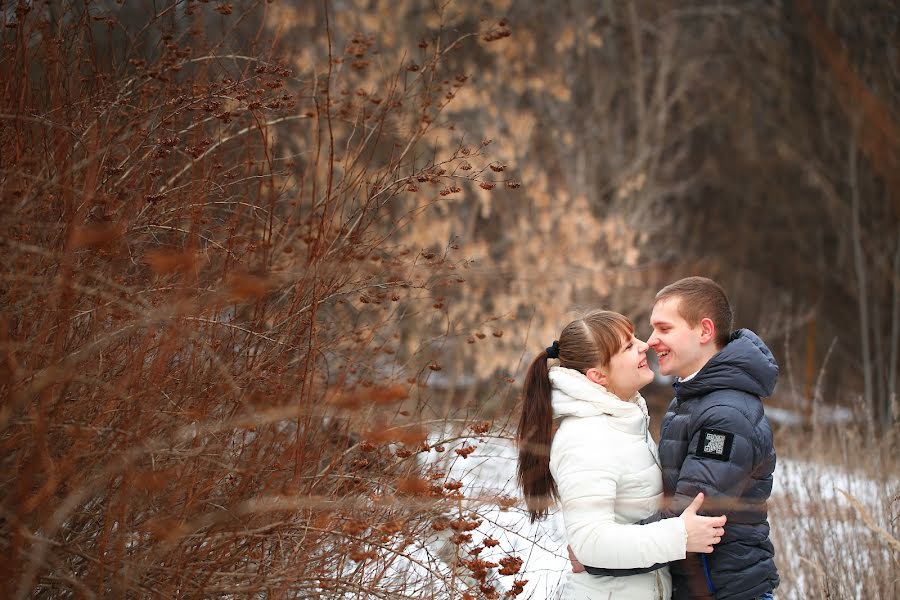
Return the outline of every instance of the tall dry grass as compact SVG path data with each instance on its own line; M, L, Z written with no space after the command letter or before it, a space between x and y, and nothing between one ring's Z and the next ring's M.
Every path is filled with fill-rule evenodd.
M882 435L871 421L861 414L855 418L841 423L815 423L805 428L791 428L776 432L776 444L781 465L776 473L776 491L770 504L770 525L782 582L777 595L788 599L815 598L844 599L866 598L881 599L897 598L900 593L900 466L897 451L898 430L893 428Z
M71 2L3 4L0 130L3 260L0 269L0 462L0 593L4 598L49 597L446 597L447 589L497 598L495 567L461 559L473 543L454 483L419 460L423 453L443 451L426 443L430 376L439 370L441 340L464 333L445 327L441 310L467 263L452 240L437 240L433 248L404 247L395 235L447 195L503 184L502 174L489 170L484 145L459 143L455 152L436 157L427 141L466 75L448 70L445 54L462 43L486 43L509 35L502 26L424 41L394 67L373 60L374 37L333 30L325 8L323 61L293 66L290 46L265 27L268 3L170 2L132 4ZM432 557L422 543L438 530L457 531L450 556ZM455 426L461 431L478 420L471 412ZM403 339L411 321L422 339Z

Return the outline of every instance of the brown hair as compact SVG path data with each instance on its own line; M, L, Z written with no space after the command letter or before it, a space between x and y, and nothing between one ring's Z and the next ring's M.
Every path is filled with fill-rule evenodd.
M553 431L553 417L547 351L543 350L532 362L527 372L524 384L523 405L517 432L519 455L517 479L523 491L531 522L546 516L552 499L558 499L558 490L550 472L550 449ZM567 325L559 336L559 356L560 366L576 370L584 374L591 368L608 365L612 357L622 346L623 339L631 336L635 330L631 321L622 315L611 311L594 310Z
M661 289L656 296L656 302L666 299L679 298L678 313L691 327L697 326L703 318L710 318L715 326L716 333L715 344L720 349L727 344L733 327L733 312L727 297L722 287L714 281L704 277L694 276L681 279Z

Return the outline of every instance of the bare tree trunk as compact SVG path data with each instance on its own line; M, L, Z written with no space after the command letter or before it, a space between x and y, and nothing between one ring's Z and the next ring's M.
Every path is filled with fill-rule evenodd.
M858 159L857 134L855 130L851 138L849 162L849 179L851 198L852 228L851 232L854 255L854 263L858 288L857 295L859 314L860 337L864 386L864 397L865 405L871 409L873 419L877 419L878 410L873 401L873 387L868 298L864 251L862 246L860 218L860 194L858 176Z
M900 348L900 233L897 237L897 246L894 258L894 264L892 282L893 296L892 300L890 346L888 369L888 392L887 397L883 399L883 407L885 419L885 427L890 427L893 423L892 405L897 396L898 352Z

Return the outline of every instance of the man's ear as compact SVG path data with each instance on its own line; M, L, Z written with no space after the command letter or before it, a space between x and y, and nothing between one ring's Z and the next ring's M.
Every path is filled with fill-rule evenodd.
M716 336L715 325L711 319L707 318L703 318L700 322L700 326L701 330L699 339L702 344L708 343L715 340Z
M603 372L596 368L589 368L585 374L589 380L597 384L605 387L608 383L608 378Z

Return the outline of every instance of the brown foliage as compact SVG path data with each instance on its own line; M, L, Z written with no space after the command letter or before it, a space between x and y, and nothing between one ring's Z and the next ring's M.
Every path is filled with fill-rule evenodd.
M416 581L388 575L390 566L430 539L434 518L449 512L463 496L426 470L420 457L432 451L421 415L428 403L427 374L439 370L434 336L406 337L410 322L447 308L443 286L463 260L406 243L398 233L441 199L479 181L482 173L450 174L463 150L435 154L426 139L449 101L444 79L462 85L466 78L447 68L445 43L416 50L416 68L374 69L377 39L336 29L325 3L316 9L315 53L276 45L267 23L281 8L263 3L21 3L2 35L0 139L3 261L0 270L0 459L2 463L0 596L6 598L80 596L359 595L404 594L447 578L451 563L425 564ZM453 43L478 43L477 31ZM429 189L409 195L423 178Z

